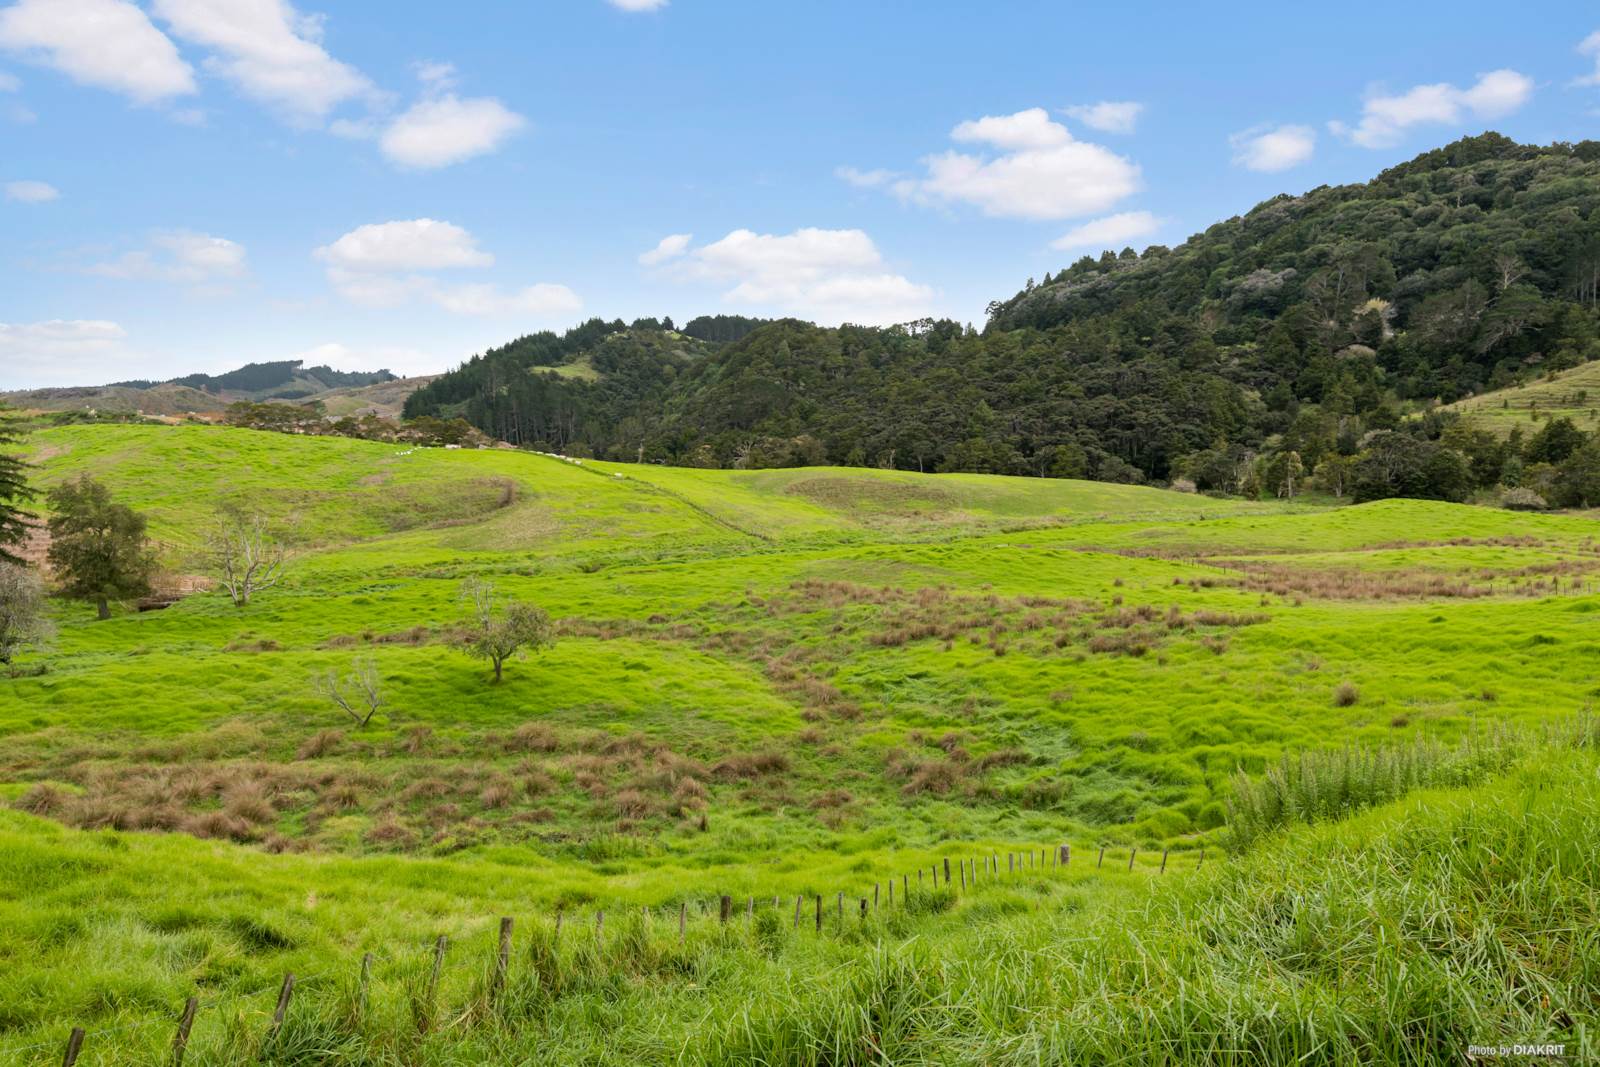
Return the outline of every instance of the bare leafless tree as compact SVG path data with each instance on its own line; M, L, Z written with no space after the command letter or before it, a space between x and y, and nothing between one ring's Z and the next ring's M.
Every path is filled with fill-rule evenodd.
M330 669L318 682L318 690L345 712L359 728L367 726L384 703L381 687L381 680L376 663L370 656L355 660L350 672L342 678L336 670Z
M207 550L212 570L237 607L247 606L255 594L278 584L283 575L287 559L286 548L271 532L267 520L261 515L232 505L220 508L207 539Z

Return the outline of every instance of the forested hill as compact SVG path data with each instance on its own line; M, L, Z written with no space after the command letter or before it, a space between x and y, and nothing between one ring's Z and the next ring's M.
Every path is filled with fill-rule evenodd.
M1191 477L1203 488L1237 490L1264 457L1293 454L1293 468L1310 471L1326 458L1353 457L1379 432L1399 427L1420 438L1440 435L1442 419L1402 421L1408 411L1600 356L1600 142L1525 147L1491 132L1432 151L1364 183L1278 197L1174 247L1089 256L994 305L982 334L953 322L920 322L889 329L822 328L791 320L694 338L663 323L589 323L561 338L546 333L485 354L413 396L407 414L458 414L506 440L579 454L709 465L780 466L821 462L1129 480Z

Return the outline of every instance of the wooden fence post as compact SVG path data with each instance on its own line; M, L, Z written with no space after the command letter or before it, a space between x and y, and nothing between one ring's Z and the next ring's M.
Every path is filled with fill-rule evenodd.
M491 989L491 1000L497 997L503 989L508 971L514 920L510 917L502 917L500 921L498 947Z
M839 929L843 931L843 916L844 912L843 907L843 894L841 890L837 895L837 912Z
M872 903L873 910L877 910L879 906L880 883L875 883L874 885Z
M1105 846L1101 846L1097 862L1097 869L1103 866L1103 861L1105 850Z
M965 860L958 862L960 878L960 891L964 894L967 890L967 881Z
M1137 853L1137 847L1130 847L1130 857L1128 867L1128 871L1132 871L1134 864L1134 860Z
M1164 849L1163 851L1159 874L1164 874L1167 863L1169 850Z
M902 874L902 907L909 903L909 884L908 875Z
M78 1059L87 1032L82 1027L75 1027L70 1032L62 1067L74 1067Z
M793 928L798 931L803 901L803 895L797 895L795 905Z
M747 924L753 925L754 915L754 898L752 896L747 899Z
M1008 852L1008 873L1013 874L1015 873L1015 859L1013 853Z
M945 857L943 861L944 882L947 887L950 883L951 879L951 869L949 857Z
M866 921L868 914L868 899L864 897L860 899L860 917L863 922Z
M891 908L894 906L894 900L893 879L891 875L887 882L887 906Z
M719 920L721 924L725 926L731 917L732 899L730 895L720 895L720 901Z
M448 945L447 935L440 935L436 940L432 966L426 992L426 1007L427 1015L424 1020L424 1029L430 1028L436 1005L437 992L443 965L444 956ZM558 914L558 931L559 929L559 912Z
M815 897L815 924L816 932L821 933L823 926L823 899L820 894Z
M1203 864L1205 856L1205 851L1203 847L1199 853L1199 857L1196 870Z
M280 1031L285 1020L290 1003L294 986L294 976L292 972L285 975L273 1016L271 1026L264 1047L270 1048Z
M182 1067L193 1022L199 1006L199 998L191 996L186 1002L184 1010L180 1018L173 1045L173 1057L174 1067Z

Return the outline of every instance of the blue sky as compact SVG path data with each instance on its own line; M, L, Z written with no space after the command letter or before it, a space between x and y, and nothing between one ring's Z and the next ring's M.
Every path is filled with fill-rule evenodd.
M253 360L300 358L347 368L433 373L514 335L589 318L729 312L883 324L932 313L981 324L985 303L1099 248L1174 243L1275 193L1355 180L1463 134L1491 128L1533 143L1600 136L1600 10L1580 2L1519 5L1411 0L1372 14L1310 5L863 0L470 0L456 4L361 0L0 0L0 387L78 384L226 369Z

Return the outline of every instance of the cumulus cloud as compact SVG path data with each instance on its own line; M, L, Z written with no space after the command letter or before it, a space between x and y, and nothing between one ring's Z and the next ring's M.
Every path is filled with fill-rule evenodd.
M629 12L647 12L659 10L668 5L668 0L606 0L615 8Z
M6 183L4 187L5 200L33 204L53 201L58 199L60 195L59 190L45 182L34 180L17 180Z
M282 111L290 120L307 122L324 119L330 111L345 101L376 93L370 81L356 69L332 57L322 45L322 18L300 14L287 0L154 0L153 11L177 36L210 51L205 69L233 83L244 95Z
M1315 149L1316 133L1310 126L1285 124L1276 126L1259 126L1232 135L1229 140L1234 151L1233 162L1247 169L1270 173L1287 170L1310 159Z
M681 256L686 252L692 240L692 234L676 234L665 237L652 249L640 254L637 258L640 264L646 266L655 266Z
M1130 101L1103 101L1095 104L1071 106L1065 109L1065 113L1092 128L1104 132L1127 134L1134 132L1138 120L1144 109L1144 104Z
M474 236L458 225L426 218L363 225L343 235L334 242L315 251L315 256L328 264L345 269L380 272L491 266L494 260L493 256L479 249Z
M1578 47L1578 51L1582 54L1593 58L1595 65L1594 71L1587 75L1576 78L1574 84L1581 86L1595 86L1600 85L1600 29L1584 39Z
M980 154L953 150L924 158L925 176L891 181L887 186L904 200L923 204L968 203L991 216L1046 220L1063 219L1094 214L1109 208L1141 188L1141 171L1135 163L1099 145L1075 140L1065 126L1052 120L1043 108L1032 108L1011 115L989 116L960 123L950 133L955 142L990 149Z
M381 136L380 147L389 159L404 166L427 169L451 165L495 150L508 138L526 125L526 120L494 98L461 99L447 92L441 96L423 99L388 125Z
M176 47L150 20L138 6L125 0L22 0L0 11L0 48L59 71L80 83L117 92L142 105L156 104L197 92L192 69L180 56Z
M687 251L677 269L684 278L712 281L727 287L722 298L733 304L757 306L829 323L890 324L927 316L933 303L934 291L886 268L875 242L861 230L831 230L804 228L788 234L759 234L747 229L735 230L716 242Z
M341 295L351 302L374 308L394 307L424 299L450 312L467 315L531 314L545 316L577 311L583 305L577 294L564 285L545 283L509 288L486 282L445 283L432 275L441 271L492 267L495 257L480 249L473 234L451 223L424 218L363 225L312 253L325 264L328 280Z
M114 375L114 368L127 366L126 331L115 322L102 320L68 320L57 319L28 323L0 323L0 385L17 388L72 384L93 378L101 380Z
M1353 126L1336 120L1328 125L1335 134L1363 147L1378 148L1397 145L1409 129L1419 125L1460 125L1469 115L1476 119L1492 120L1506 116L1521 108L1533 96L1534 84L1531 78L1513 70L1501 69L1482 75L1476 83L1465 89L1446 83L1420 85L1398 95L1373 94L1365 101L1361 119Z
M1160 228L1163 222L1148 210L1120 213L1087 222L1072 229L1052 243L1050 247L1059 250L1098 249L1117 248L1149 236Z
M246 271L246 250L242 245L225 238L185 231L171 231L154 235L147 247L129 251L114 260L94 264L88 268L88 273L116 279L163 281L196 284L224 281L242 276Z

